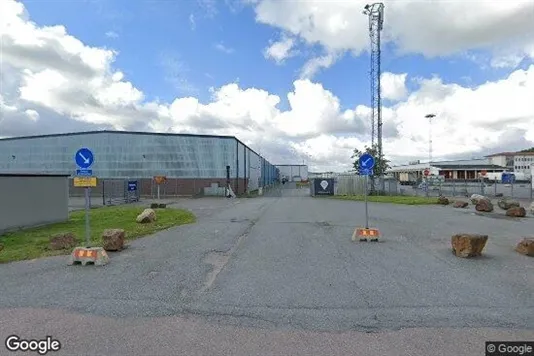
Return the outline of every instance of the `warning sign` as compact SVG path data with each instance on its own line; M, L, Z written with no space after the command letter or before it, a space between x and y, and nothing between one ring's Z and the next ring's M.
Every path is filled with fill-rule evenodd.
M74 177L74 186L77 187L96 187L97 183L97 178L95 177L85 177L79 176L81 177Z

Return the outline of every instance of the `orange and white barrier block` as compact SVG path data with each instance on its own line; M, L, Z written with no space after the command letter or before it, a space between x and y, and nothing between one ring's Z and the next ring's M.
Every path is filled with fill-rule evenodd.
M71 254L70 259L68 265L80 264L85 265L89 263L97 266L101 266L106 265L109 261L109 257L106 251L101 247L93 247L89 248L85 247L76 247Z
M378 241L379 236L380 238L380 233L378 229L374 228L356 228L352 236L352 241L357 241L355 240L364 241L368 241L366 240L374 241Z

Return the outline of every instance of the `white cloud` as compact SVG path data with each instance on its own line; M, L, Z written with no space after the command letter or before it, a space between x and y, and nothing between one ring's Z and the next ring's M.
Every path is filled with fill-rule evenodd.
M236 51L232 48L226 46L222 43L218 43L214 45L214 48L217 49L217 50L227 54L231 54L235 52Z
M268 47L264 50L264 54L265 58L273 59L276 63L280 64L284 62L284 60L293 56L296 54L296 51L292 51L295 44L295 40L291 37L283 36L282 39L273 43Z
M106 49L88 46L68 34L63 26L41 27L28 20L22 4L4 0L3 25L0 30L4 46L1 61L3 72L0 78L0 135L4 136L106 128L235 135L255 149L261 148L263 154L272 162L287 162L287 157L305 159L313 170L349 169L352 149L369 143L369 108L363 105L345 109L334 93L307 79L295 80L293 89L287 96L289 106L287 110L280 109L280 96L259 88L244 88L236 82L213 89L210 101L203 103L193 96L175 98L171 103L147 101L142 90L127 80L122 72L113 68L116 52ZM437 113L434 125L434 157L469 155L480 150L518 149L534 145L534 105L532 99L534 88L534 64L525 70L515 70L508 77L473 88L467 88L457 84L445 84L437 77L420 79L418 88L392 106L383 108L384 152L396 162L427 157L428 124L424 115L430 112ZM404 74L391 74L393 80L383 88L389 97L402 98L405 79ZM179 79L185 66L175 53L165 53L162 58L172 74Z
M400 53L419 53L429 57L459 54L469 50L488 50L494 53L497 65L502 65L503 52L517 58L534 57L534 1L434 1L430 2L414 1L391 1L384 1L385 7L383 42L394 42ZM291 1L261 0L253 4L256 14L256 20L261 23L268 24L302 40L309 45L321 45L327 53L349 51L358 54L369 49L368 18L361 13L367 1ZM518 62L514 60L507 65Z
M195 30L196 28L196 22L194 14L190 14L189 19L190 26L191 30Z
M330 53L323 56L310 59L304 65L301 71L300 76L302 78L310 79L322 69L326 69L335 63L339 56L333 53Z
M106 37L115 39L119 37L119 36L116 32L112 31L109 31L105 33Z
M405 85L406 83L407 73L400 74L396 74L387 72L381 74L381 91L383 98L396 101L404 98L407 94L407 89Z

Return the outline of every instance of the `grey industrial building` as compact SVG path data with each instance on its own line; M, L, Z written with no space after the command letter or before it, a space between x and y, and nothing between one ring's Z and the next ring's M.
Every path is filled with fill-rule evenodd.
M92 131L71 133L8 138L0 139L0 173L67 174L74 175L77 168L74 159L75 152L84 146L94 153L93 175L98 178L99 185L91 190L98 196L104 188L100 185L107 180L123 181L137 180L140 195L153 195L153 176L166 176L165 195L174 196L185 196L198 194L215 183L224 186L227 181L227 166L230 166L230 183L234 192L238 194L256 190L260 187L272 184L278 177L278 169L235 137L225 136L114 131Z

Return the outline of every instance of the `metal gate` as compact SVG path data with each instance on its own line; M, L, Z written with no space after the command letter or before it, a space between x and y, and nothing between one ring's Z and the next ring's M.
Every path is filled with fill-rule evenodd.
M140 187L139 180L129 179L124 180L120 179L113 180L112 178L107 180L102 180L102 193L103 205L116 205L137 202L140 200Z

